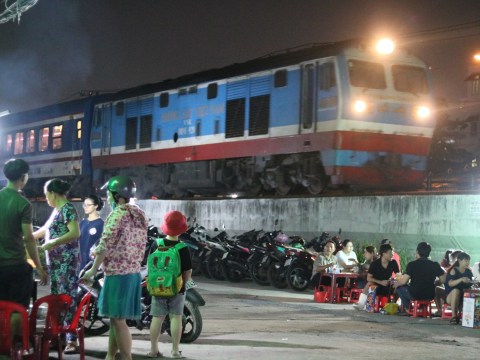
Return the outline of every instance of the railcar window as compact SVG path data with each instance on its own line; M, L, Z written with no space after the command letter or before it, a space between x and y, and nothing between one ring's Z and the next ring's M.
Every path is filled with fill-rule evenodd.
M15 135L14 154L14 155L23 153L24 141L24 133L22 132L17 132Z
M140 148L147 148L151 147L152 135L152 115L145 115L140 117Z
M137 129L137 120L136 116L131 118L127 118L126 122L125 143L125 149L128 150L136 149Z
M394 87L397 91L414 93L417 94L424 94L428 93L428 88L426 75L425 70L419 67L399 65L393 65L392 68L392 72L394 83Z
M49 134L50 130L47 126L46 128L42 128L39 133L39 151L43 152L44 151L48 150L49 138Z
M335 71L334 63L328 62L330 63L326 63L319 66L319 88L322 90L328 90L336 86L336 82Z
M6 137L5 148L5 152L9 154L12 150L13 138L12 134L8 134Z
M187 88L181 88L180 90L179 88L178 95L178 96L182 96L187 95Z
M169 93L165 92L165 93L160 94L160 106L161 108L168 107L169 103Z
M275 88L288 86L287 85L287 71L284 69L283 69L275 72L274 79L274 86Z
M197 87L196 85L194 86L189 87L188 92L190 94L198 93L197 92Z
M26 151L27 153L31 153L35 152L35 130L32 129L32 130L27 131L26 146Z
M80 140L82 136L82 120L78 120L77 123L77 139Z
M217 83L210 83L207 88L207 99L213 99L217 97L218 93L218 87Z
M60 150L62 147L62 139L63 129L63 125L55 125L57 126L53 126L52 133L52 149L55 150Z
M383 65L377 63L355 60L348 61L350 82L352 86L359 87L375 89L386 89L386 84L385 73Z

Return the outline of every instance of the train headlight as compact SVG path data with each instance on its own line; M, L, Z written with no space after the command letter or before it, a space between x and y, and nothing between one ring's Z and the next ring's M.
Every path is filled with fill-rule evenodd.
M356 100L353 105L353 107L354 111L358 113L362 113L366 112L367 108L367 104L365 101L361 100Z
M385 38L381 39L376 43L376 51L380 54L381 54L387 55L393 53L395 46L394 42L391 39Z
M429 108L426 106L418 106L414 108L414 113L416 117L417 118L422 120L427 118L430 117L431 112Z

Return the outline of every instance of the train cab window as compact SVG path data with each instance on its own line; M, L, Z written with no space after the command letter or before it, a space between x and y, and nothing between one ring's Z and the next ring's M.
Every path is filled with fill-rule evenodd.
M63 129L63 125L54 125L52 129L52 149L55 150L60 150L62 147L62 139Z
M140 117L140 148L147 148L151 147L152 135L152 115L145 115Z
M42 128L39 133L39 151L41 152L46 151L48 150L49 138L50 129L47 126L46 128Z
M80 140L82 136L82 120L78 120L76 125L77 131L77 139Z
M376 89L385 89L386 85L385 72L382 64L364 61L354 60L350 60L348 63L350 82L352 86L365 88Z
M24 145L24 133L22 132L17 132L15 135L14 151L14 155L23 153Z
M196 86L192 86L188 88L188 92L189 94L193 94L197 93L197 86L195 85Z
M31 153L35 152L35 130L32 129L32 130L27 131L26 142L26 151L27 153Z
M218 93L218 87L217 83L210 83L207 88L207 99L213 99L217 97Z
M274 77L274 87L276 88L281 87L285 87L287 84L287 72L284 68L283 70L279 70L275 72Z
M403 92L407 92L417 94L424 94L428 93L428 88L426 75L424 69L419 67L399 65L393 65L392 68L392 74L394 82L394 86L395 90Z
M167 92L160 94L159 100L160 102L160 108L168 107L169 103L169 93Z
M329 63L325 63L320 65L319 68L319 86L320 90L328 90L336 86L335 68L334 63L330 62Z
M188 91L187 93L187 88L182 88L178 90L178 96L182 96L187 95Z

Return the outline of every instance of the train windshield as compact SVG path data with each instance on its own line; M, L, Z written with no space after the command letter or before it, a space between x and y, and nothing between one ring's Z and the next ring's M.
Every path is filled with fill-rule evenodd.
M428 86L426 74L424 69L419 67L412 66L398 65L393 65L392 68L392 72L394 83L395 90L402 92L407 92L417 94L428 94Z
M348 63L350 82L352 86L365 88L378 89L386 89L386 84L385 73L384 68L382 64L370 62L355 60L350 60Z

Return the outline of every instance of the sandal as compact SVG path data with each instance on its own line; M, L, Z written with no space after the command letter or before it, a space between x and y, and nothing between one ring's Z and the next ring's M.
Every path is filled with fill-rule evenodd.
M185 358L185 356L183 356L181 351L172 351L171 354L172 358L178 359L183 358Z
M63 352L65 353L63 354L78 354L79 352L79 347L76 343L72 342L68 342Z
M452 325L456 325L460 324L460 319L455 317L452 317L449 322Z
M155 354L151 352L149 352L145 355L149 358L163 358L163 354L159 351Z

